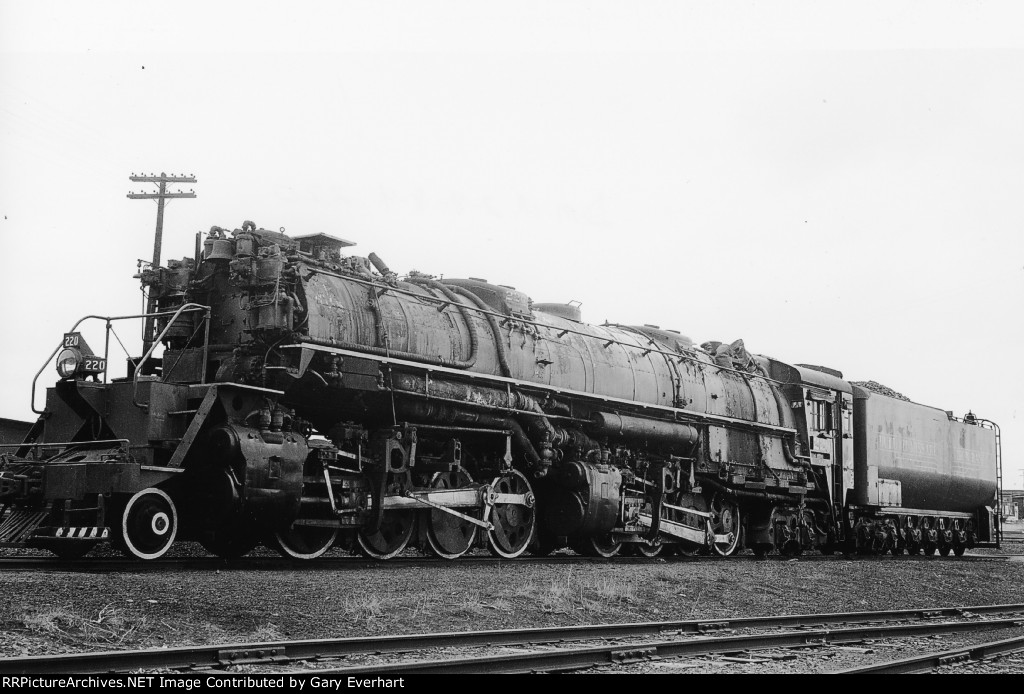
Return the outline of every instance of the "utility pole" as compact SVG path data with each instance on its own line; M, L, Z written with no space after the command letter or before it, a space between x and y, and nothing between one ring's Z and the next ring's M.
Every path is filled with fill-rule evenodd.
M159 191L155 193L139 193L129 192L127 197L131 199L157 199L157 214L152 267L155 272L159 267L161 258L163 223L165 200L180 198L196 198L195 192L191 190L187 192L168 192L166 184L187 183L196 183L195 175L168 175L162 172L158 175L131 175L130 180L134 182L153 183L159 183ZM148 352L154 340L153 329L154 323L152 317L146 317L143 340L143 347L144 353ZM152 294L148 297L146 313L150 314L156 311L156 299Z

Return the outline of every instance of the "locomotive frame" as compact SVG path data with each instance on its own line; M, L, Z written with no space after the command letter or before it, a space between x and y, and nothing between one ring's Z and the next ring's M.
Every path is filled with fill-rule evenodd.
M534 304L521 291L475 279L440 281L417 272L401 280L376 256L343 256L348 242L322 234L293 238L246 223L231 233L214 226L204 242L197 234L196 256L140 273L156 312L105 319L104 357L94 356L74 326L55 351L60 380L49 389L40 417L24 443L0 459L0 546L46 548L63 557L82 556L103 540L144 561L163 556L177 539L197 540L217 556L237 558L263 542L294 559L314 559L338 544L377 559L391 558L412 545L451 560L483 545L500 557L548 553L565 545L590 556L671 551L731 555L747 547L756 554L822 552L961 554L972 546L999 546L1000 431L994 423L888 398L843 380L841 372L748 354L741 345L696 347L682 335L653 326L587 325L573 305ZM125 379L106 380L112 322L144 318L153 329Z

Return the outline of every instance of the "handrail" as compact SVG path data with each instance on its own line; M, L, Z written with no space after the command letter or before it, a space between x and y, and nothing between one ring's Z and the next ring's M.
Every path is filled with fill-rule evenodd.
M207 323L209 318L210 308L199 304L185 304L176 311L166 311L128 315L114 316L106 316L90 314L79 319L67 332L75 332L80 325L87 320L96 319L105 321L108 333L112 322L116 321L151 317L174 316L171 322L184 310L192 311L203 310L207 313ZM44 361L42 365L35 375L32 382L30 407L35 414L42 415L45 410L37 409L35 405L35 395L38 378L51 362L52 360L63 347L63 340L58 345ZM104 360L109 362L109 340L104 349ZM154 345L159 344L159 340Z
M147 409L149 404L142 404L137 401L137 393L139 378L142 371L142 367L162 341L166 334L183 312L201 310L206 313L205 319L208 325L210 317L210 307L199 304L187 303L177 309L169 320L160 334L153 342L149 349L136 366L133 375L133 391L132 404L142 409ZM205 362L203 366L205 374Z

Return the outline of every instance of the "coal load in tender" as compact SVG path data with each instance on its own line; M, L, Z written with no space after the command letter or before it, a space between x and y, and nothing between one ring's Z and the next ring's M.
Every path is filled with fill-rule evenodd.
M852 384L863 388L871 392L904 401L911 402L910 398L886 386L875 381L869 381L865 382L851 382Z

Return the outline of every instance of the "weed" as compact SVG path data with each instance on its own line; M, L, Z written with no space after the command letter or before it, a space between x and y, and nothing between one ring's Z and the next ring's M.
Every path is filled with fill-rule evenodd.
M433 607L431 597L427 595L422 595L415 598L414 604L410 607L408 609L412 618L416 618L423 614L431 613Z
M581 611L593 613L601 613L625 606L636 601L636 584L608 577L577 576L570 570L563 579L553 579L545 584L530 581L521 585L515 592L515 596L526 599L539 607L542 612L566 614Z
M148 636L151 629L147 627L147 620L145 616L132 616L108 603L94 616L84 617L75 613L66 607L53 609L39 613L25 615L22 619L25 629L42 635L91 644L120 645L128 641L140 640Z
M267 623L254 628L250 635L250 640L256 642L274 642L284 640L284 637L275 624Z
M382 631L385 627L381 619L386 613L385 606L380 596L364 594L362 595L347 595L342 602L341 611L345 618L357 621L364 622L367 629L373 631Z

